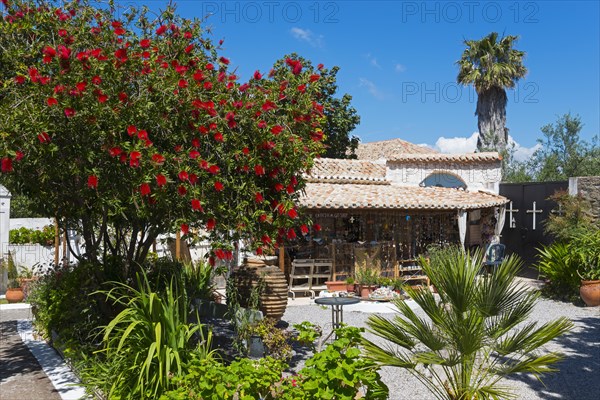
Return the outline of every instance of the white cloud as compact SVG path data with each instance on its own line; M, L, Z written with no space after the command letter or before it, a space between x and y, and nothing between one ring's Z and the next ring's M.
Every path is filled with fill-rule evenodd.
M394 68L396 72L401 73L406 71L406 67L402 64L399 63L395 64Z
M434 146L433 147L440 152L453 154L460 153L471 153L476 150L477 144L478 132L474 132L470 137L456 137L450 138L442 137L438 138ZM508 141L510 145L514 144L514 159L517 161L525 161L531 158L532 154L542 145L538 144L531 147L526 147L519 144L509 135Z
M324 40L324 35L316 35L311 31L307 29L303 29L296 27L290 29L291 35L298 40L303 41L308 43L314 47L323 47L324 43L323 38Z
M378 62L376 57L373 56L369 53L368 52L365 56L365 58L369 61L370 65L376 68L381 69L381 67Z
M477 142L478 132L474 132L470 137L458 137L448 138L442 137L438 138L434 146L434 148L443 153L448 153L452 154L461 153L471 153L475 151L477 146Z
M364 78L360 78L359 82L359 86L367 88L367 89L372 96L379 100L383 100L385 97L384 93L371 81L368 80Z

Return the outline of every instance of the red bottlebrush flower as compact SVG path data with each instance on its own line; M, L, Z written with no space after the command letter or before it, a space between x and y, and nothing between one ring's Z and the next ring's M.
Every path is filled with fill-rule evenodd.
M108 100L108 96L105 94L101 92L99 92L97 96L97 98L100 103L104 103Z
M258 122L257 127L263 129L261 128L265 128L267 127L267 123L264 121L262 120Z
M316 232L319 232L321 230L321 226L319 224L315 224L314 223L313 228Z
M39 79L39 81L41 85L45 85L49 83L51 79L50 77L41 76Z
M127 101L128 97L126 93L122 92L118 95L120 101L124 103Z
M200 200L196 199L192 199L191 202L191 204L192 210L197 211L203 211L203 208L201 204Z
M139 130L137 134L138 139L147 141L148 139L148 134L146 130Z
M187 46L184 50L184 52L188 54L193 50L194 46L195 45L191 44Z
M4 173L8 173L13 171L12 159L8 157L3 157L1 160L1 171Z
M122 62L123 62L127 61L128 57L127 56L127 49L123 48L118 48L114 53L115 58L119 61Z
M218 132L214 134L214 140L218 142L223 142L223 137L222 133Z
M151 193L151 189L149 184L147 183L142 183L139 189L142 196L146 196L150 194Z
M48 106L51 107L57 105L58 103L57 99L52 97L48 97L46 101Z
M204 82L203 86L205 90L210 90L214 87L213 86L212 82L206 81L208 82Z
M256 193L255 194L255 201L258 203L260 203L264 201L264 199L263 195L259 192L258 192Z
M91 82L95 85L100 85L102 83L102 79L98 76L94 76L93 78L92 76Z
M64 113L67 118L71 118L71 117L75 116L76 112L73 108L65 108L64 111Z
M282 191L284 188L284 187L281 183L277 183L276 185L275 183L274 189L278 192Z
M298 217L298 213L297 213L296 209L293 208L288 211L288 216L292 219L294 219Z
M216 226L216 220L212 218L209 218L206 223L206 227L207 231L209 231L213 230Z
M19 161L24 158L24 153L20 151L17 150L15 153L15 161Z
M273 135L277 135L283 131L283 127L280 126L280 125L276 125L271 128L271 132Z
M230 62L230 60L224 57L220 57L219 60L222 63L226 65L228 65Z
M146 49L150 47L151 43L152 42L148 39L142 39L140 42L140 47L144 49Z
M309 82L313 83L314 82L318 81L320 79L320 75L314 74L312 74L309 78Z
M63 45L58 45L57 47L57 51L59 58L64 59L69 59L71 54L71 50L65 46Z
M244 147L242 150L242 152L244 155L248 155L250 152L249 148L248 147Z
M59 29L58 32L58 36L61 37L66 37L68 34L66 30L64 29Z
M256 254L258 255L262 255L263 253L263 249L260 247L259 246L256 250Z
M86 90L87 84L85 81L81 81L83 82L80 82L75 85L78 91L83 92Z
M259 217L259 221L261 222L265 222L267 219L267 215L265 214L261 214Z
M134 151L130 153L130 166L134 168L139 166L141 155L141 153L136 151Z
M155 33L158 35L161 35L165 33L167 31L167 27L165 25L161 25L159 28L158 27Z
M42 51L42 52L44 55L52 58L56 56L57 52L56 51L53 47L47 46L45 46Z
M193 138L191 142L192 146L195 148L199 148L200 146L200 140L197 138Z
M189 152L189 156L191 159L195 159L199 157L200 156L200 152L196 150L193 150Z
M225 79L226 75L224 71L223 71L219 72L219 73L217 78L218 82L223 82Z
M261 74L258 70L254 72L254 76L253 76L255 80L260 80L262 79L262 75Z
M198 177L197 175L192 173L192 174L189 175L189 183L193 185L195 185L198 181Z
M127 132L129 136L131 136L135 135L137 133L137 129L134 125L130 125L129 127L128 125Z
M324 65L321 63L317 65L317 69L319 70L323 69Z
M125 29L121 28L118 28L114 29L114 34L118 36L123 35L126 33Z
M218 181L214 183L214 187L217 192L223 191L224 189L224 185L220 182Z
M204 74L199 70L197 70L193 75L193 79L198 82L201 81L203 81L205 78Z
M38 71L36 68L32 67L28 69L28 73L31 81L34 82L34 83L38 81L40 76Z
M109 153L111 157L115 157L121 154L122 152L122 150L118 147L114 147L109 150Z
M298 184L298 181L296 177L294 176L292 176L290 180L290 183L295 186Z
M189 232L189 226L186 224L181 224L180 228L182 233L185 235L187 235Z
M193 36L192 32L188 31L187 30L184 34L184 38L189 40L193 38Z
M89 175L91 176L88 176L87 184L89 188L96 189L98 185L98 177L94 175Z
M119 21L113 21L112 20L111 25L114 29L119 28L123 27L122 26L122 23Z
M300 228L301 232L303 235L307 235L309 233L309 229L308 229L307 225L303 224Z
M167 184L167 180L165 176L161 174L157 174L155 178L158 186L161 187Z
M241 85L240 85L238 89L241 92L245 92L250 86L249 84L245 83Z
M79 52L76 56L77 59L81 62L86 62L89 58L89 56L87 52Z
M263 103L262 107L261 107L263 111L267 111L276 109L276 104L269 100L268 100Z
M218 174L220 172L220 168L216 165L211 165L208 169L209 172L214 175Z
M259 165L256 165L254 168L255 174L260 176L265 174L265 170L263 166Z
M263 235L261 239L262 243L266 244L270 244L272 241L272 239L267 235Z
M296 234L294 229L290 228L287 232L287 238L291 240L296 238Z
M298 91L302 93L305 93L306 89L306 85L302 84L304 85L299 85L297 88Z
M165 161L165 157L162 155L158 153L157 153L152 156L152 161L160 165L164 163Z
M54 89L54 93L57 94L59 94L65 91L65 89L66 89L64 85L56 85Z
M187 181L189 179L189 175L188 172L184 171L180 171L178 175L179 180L182 181Z
M185 196L187 193L187 189L183 186L180 185L178 188L178 194L181 196Z
M181 79L180 81L179 79L178 86L181 88L186 88L188 87L188 83L185 79Z
M26 80L26 78L25 77L21 75L17 75L15 78L15 82L20 85L24 84Z

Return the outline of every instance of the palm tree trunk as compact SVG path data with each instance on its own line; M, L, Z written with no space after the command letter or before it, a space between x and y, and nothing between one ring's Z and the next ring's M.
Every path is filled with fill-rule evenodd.
M508 130L506 127L506 112L507 96L505 90L497 87L493 87L478 94L476 113L478 120L478 126L479 134L477 148L480 151L501 151L505 150L508 138Z

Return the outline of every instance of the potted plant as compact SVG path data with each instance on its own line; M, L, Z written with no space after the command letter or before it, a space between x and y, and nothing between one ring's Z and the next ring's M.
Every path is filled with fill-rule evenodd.
M346 291L347 286L345 281L326 281L327 289L330 292L342 291Z
M6 300L10 303L18 303L24 301L24 293L19 280L19 275L17 267L14 261L10 252L8 254L7 260L3 262L5 268L7 272L8 281L8 285L6 293Z
M355 292L355 279L352 277L348 277L346 280L346 291L349 292Z
M357 266L355 270L355 277L358 284L360 288L360 296L364 298L368 298L370 294L374 291L379 280L379 276L380 270L375 266L371 265L367 265L366 260L362 264Z
M581 279L580 294L583 301L589 306L600 306L600 229L593 231L586 231L575 236L569 245L571 256L579 266L578 273Z

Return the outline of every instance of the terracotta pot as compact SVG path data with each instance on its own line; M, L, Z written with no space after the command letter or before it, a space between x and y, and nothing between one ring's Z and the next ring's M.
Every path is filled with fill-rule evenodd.
M335 291L346 291L346 287L347 287L346 283L343 281L328 281L326 282L325 282L327 286L327 290L330 292Z
M588 306L600 306L600 280L586 281L582 279L580 289L580 295L582 299L586 304Z
M284 314L287 304L288 285L284 275L276 266L268 266L263 260L255 259L249 259L240 267L235 269L232 273L232 278L235 282L240 295L240 305L247 308L252 288L258 284L259 279L263 278L265 285L264 290L260 298L260 309L266 317L273 318L279 321Z
M6 292L6 300L10 303L19 303L23 301L24 299L24 293L22 288L8 288Z
M360 296L363 298L369 298L369 295L375 290L376 286L372 285L360 285Z
M349 292L356 292L355 284L346 284L346 291Z

